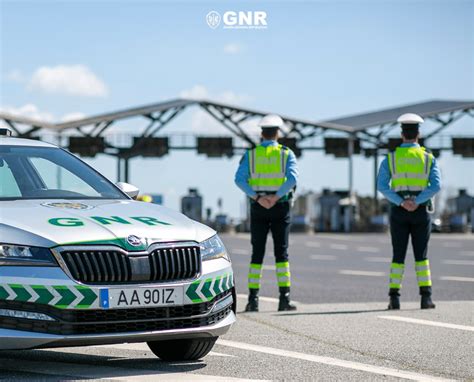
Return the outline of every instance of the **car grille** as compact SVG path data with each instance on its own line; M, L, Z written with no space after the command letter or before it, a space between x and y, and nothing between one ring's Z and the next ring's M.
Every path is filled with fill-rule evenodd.
M88 284L138 283L164 281L176 281L197 278L201 271L201 260L199 246L187 246L185 247L159 248L148 254L142 255L127 254L120 251L91 249L71 250L62 250L61 256L71 275L76 280Z
M231 294L233 290L229 290L217 296L210 302L180 306L133 309L101 310L64 310L45 305L8 301L0 301L0 308L27 311L47 314L58 321L40 321L0 316L0 328L19 330L42 333L65 335L103 334L182 329L202 327L215 324L227 316L233 310L230 306L216 313L208 314L215 302Z

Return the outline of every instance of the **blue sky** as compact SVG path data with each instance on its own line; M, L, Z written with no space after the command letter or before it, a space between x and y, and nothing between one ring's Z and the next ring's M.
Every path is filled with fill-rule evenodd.
M411 1L225 2L118 1L90 2L1 1L1 105L5 109L56 120L73 113L88 115L164 100L184 95L196 95L303 118L317 120L436 98L474 100L474 1ZM224 197L224 210L237 217L240 213L243 197L233 184L233 174L239 158L217 160L180 152L158 160L133 159L131 181L145 191L165 193L165 204L177 209L179 198L189 186L197 186L205 196L205 205L215 208L218 197ZM307 153L300 159L301 189L347 188L347 161L316 153ZM204 17L211 9L219 12L261 10L267 12L268 29L263 30L246 30L210 29ZM464 187L474 193L474 180L464 175L472 169L473 161L443 154L440 160L446 187L445 194L453 193L456 188ZM168 133L189 132L218 132L217 127L195 110L189 110L167 127ZM372 162L358 157L355 161L355 189L364 195L372 192ZM114 181L116 168L114 159L102 158L88 161ZM465 118L453 127L453 131L472 133L473 120ZM52 77L59 67L66 79L63 83ZM74 86L78 78L83 78L89 90ZM124 127L132 130L141 121L131 120Z

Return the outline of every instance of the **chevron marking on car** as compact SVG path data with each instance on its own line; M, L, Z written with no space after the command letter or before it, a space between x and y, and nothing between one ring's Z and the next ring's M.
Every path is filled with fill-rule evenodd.
M73 286L55 285L51 286L35 285L5 284L0 284L0 300L35 303L39 304L50 305L60 309L81 309L98 308L98 296L96 292L90 288L82 286Z
M233 284L233 275L230 273L213 278L209 278L196 281L187 287L186 295L192 302L197 303L213 300L212 299L216 296L232 288Z

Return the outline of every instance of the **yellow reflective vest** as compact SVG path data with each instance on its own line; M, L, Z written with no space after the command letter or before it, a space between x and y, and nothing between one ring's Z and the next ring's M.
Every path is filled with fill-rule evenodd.
M275 192L286 182L286 165L289 153L289 149L279 144L280 145L271 145L265 146L259 145L249 151L249 169L250 175L249 180L249 184L254 191L259 192Z

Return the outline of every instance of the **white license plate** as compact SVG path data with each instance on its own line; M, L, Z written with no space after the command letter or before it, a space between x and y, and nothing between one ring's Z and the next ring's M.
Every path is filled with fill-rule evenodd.
M101 306L106 309L119 308L155 307L160 306L164 306L183 305L184 297L183 286L175 287L153 287L149 288L143 287L138 288L110 289L102 289L100 294L101 296Z

